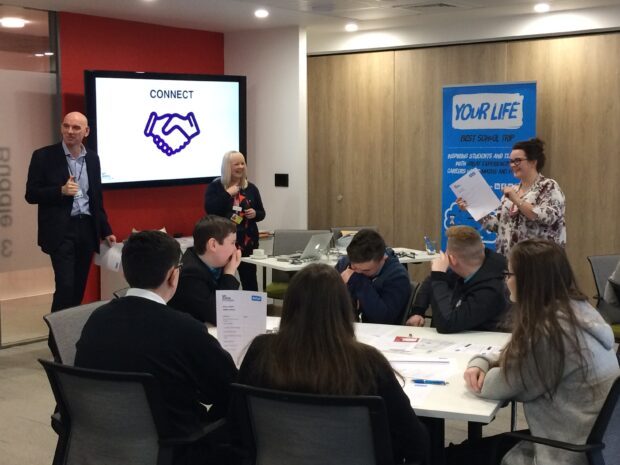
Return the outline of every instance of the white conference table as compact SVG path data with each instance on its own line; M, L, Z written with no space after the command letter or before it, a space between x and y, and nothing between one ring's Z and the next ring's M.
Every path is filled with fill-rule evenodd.
M491 423L503 402L481 399L467 390L463 377L468 362L474 354L465 350L456 352L445 347L437 351L413 350L407 353L386 349L385 343L398 336L419 338L424 341L429 340L461 345L471 344L472 346L503 347L510 339L510 333L471 331L453 334L439 334L434 328L360 323L355 323L356 336L360 341L377 347L390 360L402 360L446 358L450 362L450 374L445 377L446 385L431 385L417 386L411 382L411 378L405 378L404 390L411 400L411 404L417 415L432 418L458 420L476 423ZM278 328L280 317L267 317L267 331ZM217 328L213 327L208 330L217 338Z
M331 265L335 265L340 256L333 255L329 255L318 261L313 261L298 263L291 263L288 261L281 261L273 256L266 256L265 258L245 257L241 259L243 262L253 264L259 267L268 268L288 272L293 272L301 270L310 263L325 263ZM396 253L404 253L410 255L399 257L400 263L404 264L430 262L439 255L436 254L428 254L427 252L414 249L402 248L398 247L393 249Z
M260 271L261 282L259 282L259 289L265 290L268 278L267 273L268 270L276 270L288 272L294 272L299 271L311 263L324 263L334 267L341 255L330 254L321 259L323 260L298 263L291 263L288 261L279 261L275 256L266 256L265 258L245 257L241 259L243 262L256 265ZM427 252L408 248L397 247L392 249L397 253L405 254L407 255L399 257L399 262L406 265L411 264L417 264L431 261L439 255L435 254L428 254Z

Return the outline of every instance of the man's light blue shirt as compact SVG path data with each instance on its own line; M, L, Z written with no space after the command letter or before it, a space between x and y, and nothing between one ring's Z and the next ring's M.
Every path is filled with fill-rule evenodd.
M63 140L62 144L65 155L67 159L68 170L70 175L74 176L74 180L79 186L83 195L79 198L74 198L72 207L71 216L75 216L79 214L91 214L89 206L89 200L88 193L89 185L86 160L86 150L83 144L81 146L79 156L75 159L72 157L70 151Z

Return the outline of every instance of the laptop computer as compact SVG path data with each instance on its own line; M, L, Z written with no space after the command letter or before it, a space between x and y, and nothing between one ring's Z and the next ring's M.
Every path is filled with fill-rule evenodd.
M287 261L296 260L307 261L320 260L322 254L328 249L333 236L331 232L323 233L312 235L302 253L284 255L276 257L278 261Z

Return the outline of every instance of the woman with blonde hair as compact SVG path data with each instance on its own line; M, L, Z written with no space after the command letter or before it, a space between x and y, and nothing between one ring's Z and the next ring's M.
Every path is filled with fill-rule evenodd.
M237 225L237 245L242 251L244 257L250 256L259 244L259 234L257 223L265 218L266 214L258 188L247 179L247 167L244 155L237 151L229 151L223 156L221 171L221 177L214 180L207 186L204 206L206 213L229 218ZM257 292L258 288L255 265L241 262L238 271L243 289Z
M525 416L532 435L577 444L585 442L613 382L620 374L617 357L614 352L614 338L611 328L588 302L586 296L578 289L573 272L562 247L551 241L540 239L531 239L517 243L510 253L506 278L511 299L514 303L512 310L512 337L497 359L483 354L476 356L470 361L464 376L468 388L478 396L491 399L511 399L523 402ZM503 458L502 464L587 464L585 455L523 441L511 448Z
M239 374L239 382L250 385L288 391L317 394L336 395L377 395L385 400L395 462L403 464L403 460L426 462L429 444L428 433L416 416L407 397L387 359L377 349L355 340L354 313L347 288L335 268L324 264L310 264L293 277L289 285L284 299L282 316L278 333L262 335L254 339L242 363Z

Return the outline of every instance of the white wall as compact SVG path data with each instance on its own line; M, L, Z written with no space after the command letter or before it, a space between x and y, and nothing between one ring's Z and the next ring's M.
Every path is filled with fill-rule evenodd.
M620 4L611 6L544 14L533 14L499 17L480 17L471 19L467 16L460 19L444 19L434 18L432 23L396 28L368 31L332 33L308 34L308 54L312 55L358 51L402 48L435 45L525 38L576 33L601 32L620 29Z
M229 33L225 34L225 74L247 76L247 145L249 177L259 188L267 214L266 219L258 225L261 230L271 230L279 228L307 228L307 91L306 32L298 28L277 29ZM274 173L289 173L289 188L274 187Z

